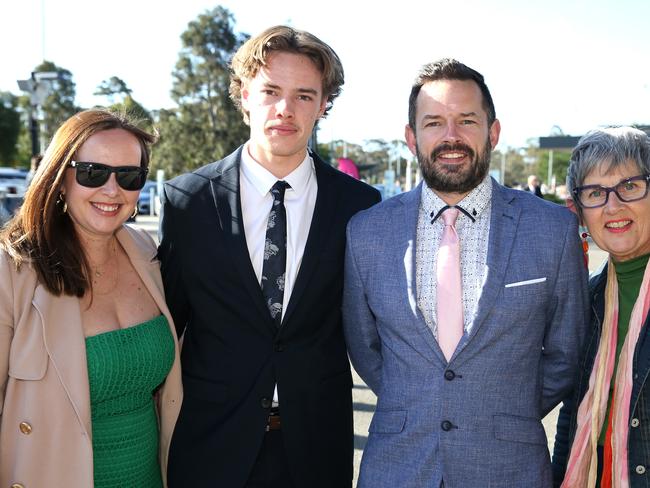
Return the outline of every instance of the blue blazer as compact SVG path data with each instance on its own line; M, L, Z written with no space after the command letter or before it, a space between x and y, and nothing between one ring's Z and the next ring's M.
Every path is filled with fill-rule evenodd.
M359 487L439 488L443 479L445 488L500 487L550 487L552 483L547 440L541 420L571 389L586 328L588 308L587 276L578 235L577 219L569 210L524 192L505 188L493 181L487 276L470 336L465 335L448 364L417 305L415 261L417 220L422 186L356 215L348 225L343 306L344 328L352 364L378 398L361 467Z

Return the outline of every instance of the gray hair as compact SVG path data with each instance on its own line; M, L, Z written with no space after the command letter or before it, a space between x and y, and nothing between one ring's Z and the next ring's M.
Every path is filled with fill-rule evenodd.
M598 168L602 169L605 173L609 173L631 162L635 164L640 174L650 174L650 138L644 131L631 127L608 127L590 131L581 138L572 153L567 175L567 183L568 191L572 193L575 188L583 185L586 178L591 172Z

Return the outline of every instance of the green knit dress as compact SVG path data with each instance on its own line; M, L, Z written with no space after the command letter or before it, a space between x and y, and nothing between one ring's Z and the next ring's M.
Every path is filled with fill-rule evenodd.
M94 477L94 488L138 487L143 488L162 488L161 472L158 459L158 422L152 393L166 378L174 359L174 342L166 318L161 315L144 323L124 329L115 330L86 338L87 361L90 389L92 421Z

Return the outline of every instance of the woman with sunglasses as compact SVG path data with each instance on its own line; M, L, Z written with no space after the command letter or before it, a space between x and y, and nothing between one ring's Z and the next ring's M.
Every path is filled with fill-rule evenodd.
M608 263L589 281L592 306L591 331L588 335L573 398L565 401L558 420L553 460L556 486L576 488L609 487L648 487L650 482L650 384L647 380L650 372L650 265L650 199L647 194L650 177L650 138L642 131L627 127L596 130L583 136L572 154L567 180L578 214L598 247L609 253Z
M77 114L66 121L55 134L18 214L0 232L0 440L0 487L163 487L169 441L182 400L178 347L173 324L165 304L155 244L144 231L123 225L137 204L139 193L146 180L152 136L136 127L123 116L94 108Z

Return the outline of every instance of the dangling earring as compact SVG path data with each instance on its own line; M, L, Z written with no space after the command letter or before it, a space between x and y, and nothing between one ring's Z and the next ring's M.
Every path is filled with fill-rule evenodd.
M64 214L67 213L67 203L65 200L64 194L61 192L59 195L56 203L58 204L63 203L62 211Z
M138 209L137 205L136 205L133 212L131 216L132 219L136 219L134 218L136 217L138 213Z
M588 254L589 248L589 244L587 239L591 235L587 232L583 232L581 233L582 243L582 248L584 256L585 264L588 268L588 261L589 257Z

